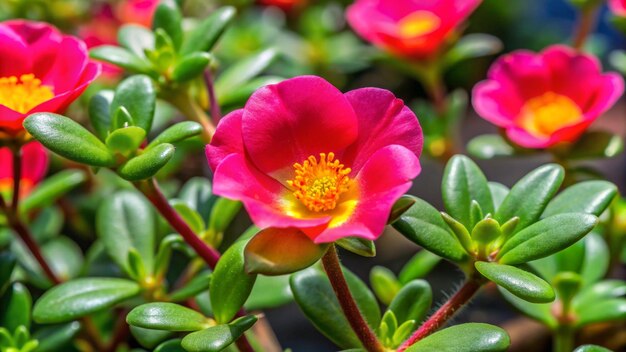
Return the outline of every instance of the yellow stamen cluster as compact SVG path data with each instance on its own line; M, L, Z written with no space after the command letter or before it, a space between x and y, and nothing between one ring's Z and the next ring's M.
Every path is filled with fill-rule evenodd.
M294 164L295 178L286 182L294 189L293 193L295 197L303 203L309 210L318 212L331 210L335 208L340 196L349 189L350 179L347 175L351 172L351 168L346 168L336 159L334 153L320 153L319 162L315 156L311 155L302 164L298 163Z
M577 104L567 97L553 92L548 92L541 95L530 99L522 108L519 119L522 126L533 135L542 136L548 136L562 128L580 121L583 117L583 113Z
M416 11L406 16L399 21L398 26L399 34L405 38L413 38L431 33L441 26L441 21L439 17L430 11Z
M39 104L54 97L51 87L42 85L42 81L38 79L32 74L23 74L19 78L15 76L5 77L0 77L0 104L20 113L26 113Z

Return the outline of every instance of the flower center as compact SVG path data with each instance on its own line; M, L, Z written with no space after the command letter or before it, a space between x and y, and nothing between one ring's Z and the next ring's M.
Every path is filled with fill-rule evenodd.
M439 28L441 21L439 17L430 11L416 11L402 18L398 24L399 34L405 38L412 38L428 34Z
M540 96L535 97L531 99L522 107L519 117L520 125L533 135L542 136L549 136L559 129L578 122L582 120L583 116L582 112L577 104L567 97L553 92L547 92Z
M19 78L15 76L5 77L0 77L0 104L20 113L27 113L33 108L41 103L54 97L51 87L45 86L41 84L41 80L35 78L34 74L23 74Z
M319 161L315 156L311 155L302 164L298 163L294 164L295 174L294 179L286 182L294 189L293 194L299 200L310 210L315 212L326 211L334 209L341 194L349 190L350 179L347 175L351 172L351 168L345 168L335 157L334 153L320 153Z

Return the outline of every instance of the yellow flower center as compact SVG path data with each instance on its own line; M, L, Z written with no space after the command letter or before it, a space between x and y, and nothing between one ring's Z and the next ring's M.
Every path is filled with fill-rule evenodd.
M531 99L523 106L519 116L519 122L522 127L534 135L542 137L549 136L559 129L576 123L582 120L583 116L582 112L577 104L567 97L553 92L547 92L540 96L535 97Z
M302 164L298 163L294 164L295 176L293 180L288 180L287 183L294 189L293 193L295 197L303 203L309 210L317 212L326 211L334 209L337 205L340 195L349 190L350 179L347 175L351 172L351 168L346 168L335 157L334 153L329 153L320 153L319 161L315 156L311 155Z
M5 77L0 77L0 104L20 113L26 113L41 103L54 97L54 95L51 87L42 85L41 80L35 78L34 74L23 74L19 78L15 76Z
M405 38L412 38L428 34L439 28L441 21L439 17L430 11L416 11L402 18L398 24L399 34Z

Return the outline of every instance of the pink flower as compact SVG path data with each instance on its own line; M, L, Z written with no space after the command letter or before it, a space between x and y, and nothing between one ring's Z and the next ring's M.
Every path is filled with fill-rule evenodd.
M124 0L116 7L116 14L121 23L128 24L137 24L149 28L152 24L153 16L159 4L159 0Z
M48 155L46 149L38 142L30 142L22 147L22 165L20 183L20 199L29 194L32 190L44 177L46 173L48 165ZM6 146L0 149L0 185L0 196L7 195L9 199L14 188L13 161L12 151Z
M597 118L611 107L623 93L624 87L623 79L618 74L612 73L602 74L600 64L593 56L576 52L574 49L556 44L539 53L522 50L501 57L489 70L488 79L477 84L473 91L473 106L480 116L498 126L504 128L509 139L523 147L530 148L546 148L561 142L571 142L576 140L588 127Z
M622 17L626 17L626 0L609 0L608 3L609 7L613 13L617 16Z
M423 58L436 53L453 33L480 3L480 0L358 0L347 9L347 20L357 33L366 40L397 55L418 58Z
M410 188L411 182L420 172L419 158L423 142L421 128L415 115L389 91L373 88L359 89L343 94L328 82L316 76L302 76L264 87L253 94L243 109L232 112L221 121L212 142L206 150L210 166L215 171L214 192L219 195L242 201L253 221L261 228L298 228L316 243L331 242L350 235L375 240L382 232L391 208L395 201Z
M15 136L23 130L22 122L27 115L37 112L61 112L82 93L100 72L100 65L89 60L86 45L75 37L63 35L54 27L45 23L20 20L0 22L0 131Z
M285 11L289 11L298 6L304 6L307 2L307 0L258 0L258 3L262 5L279 7Z

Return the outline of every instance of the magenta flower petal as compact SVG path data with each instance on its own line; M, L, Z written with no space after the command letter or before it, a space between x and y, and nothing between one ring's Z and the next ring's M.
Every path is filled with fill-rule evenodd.
M312 76L301 76L274 85L270 85L260 89L252 95L245 107L242 119L242 135L246 149L254 163L262 172L275 173L289 169L297 162L302 162L311 155L332 152L339 154L356 139L357 133L356 116L350 104L339 90L321 78Z
M22 164L20 182L20 198L28 195L31 191L44 177L47 171L49 160L48 151L38 142L30 142L22 147ZM11 194L14 186L13 176L13 158L12 153L8 147L4 147L0 149L0 177L0 193Z
M9 27L0 25L0 60L11 64L0 64L0 77L14 76L30 68L30 58L28 54L28 48L22 39Z
M314 239L315 243L333 242L345 236L349 233L354 236L372 240L380 236L386 224L391 209L394 203L411 187L412 181L422 170L417 155L403 146L395 145L389 145L375 152L362 168L357 177L360 189L366 190L359 199L356 208L351 216L345 222L325 230Z
M212 138L211 144L206 146L206 155L211 169L216 170L218 165L228 156L233 153L244 154L244 148L241 133L242 127L241 123L244 110L240 109L230 113L220 120L216 132Z
M418 156L421 155L423 143L421 128L415 114L389 91L376 88L364 88L347 92L345 96L351 104L357 116L359 129L357 141L347 150L342 160L350 165L354 173L358 172L368 159L377 151L382 148L393 144L404 146Z

